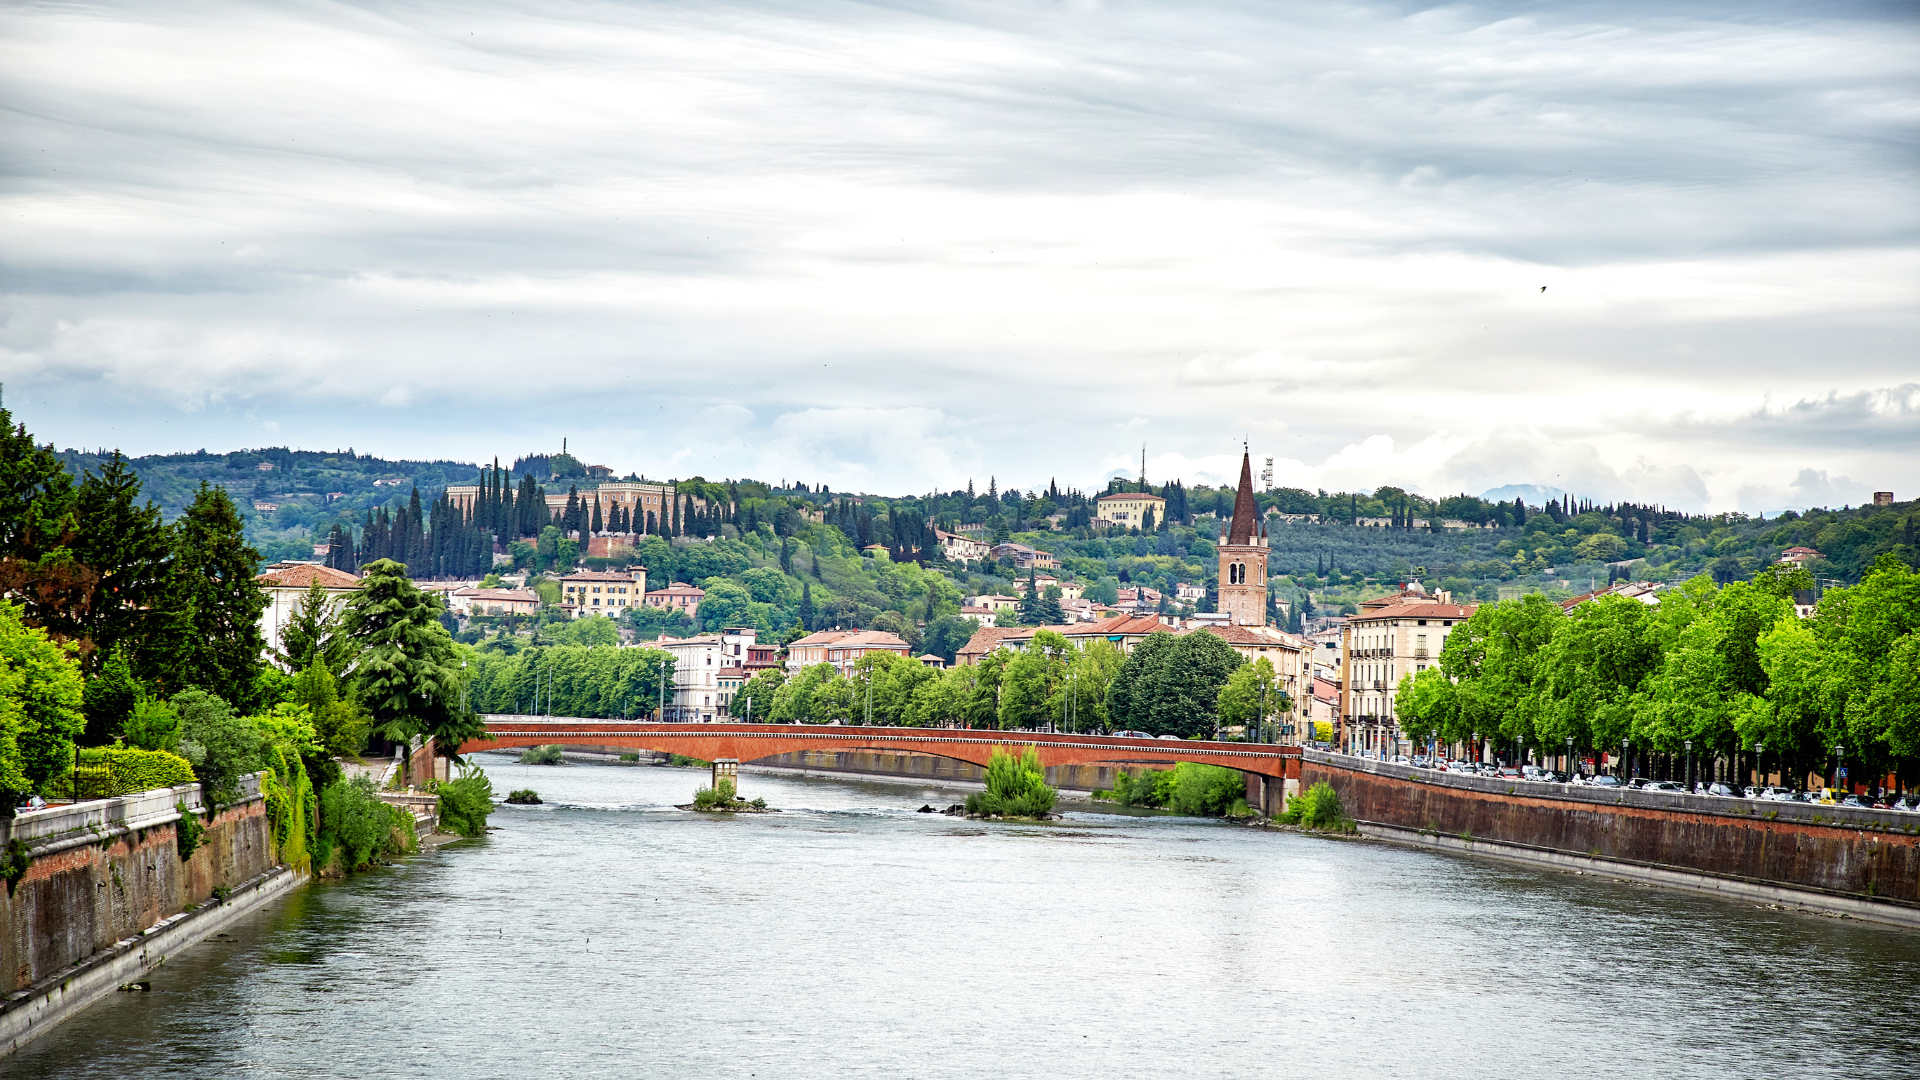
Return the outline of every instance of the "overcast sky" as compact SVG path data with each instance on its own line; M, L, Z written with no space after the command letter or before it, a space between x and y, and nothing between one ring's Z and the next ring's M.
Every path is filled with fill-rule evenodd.
M976 484L1093 486L1147 454L1149 480L1232 480L1242 439L1276 462L1276 483L1336 489L1394 484L1439 495L1523 482L1692 509L1773 510L1920 490L1920 20L1912 3L1490 5L1071 3L209 3L9 4L0 9L0 374L7 406L43 440L140 452L275 445L474 460L570 446L584 459L654 476L757 477L895 494Z

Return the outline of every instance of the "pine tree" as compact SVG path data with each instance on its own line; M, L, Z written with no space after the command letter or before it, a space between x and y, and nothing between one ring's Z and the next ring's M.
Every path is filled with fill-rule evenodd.
M188 681L242 709L250 708L256 695L265 645L258 621L268 601L254 580L260 564L260 554L245 542L243 521L225 490L202 482L194 499L176 525L174 556L179 580L173 596L186 612L191 631L183 646Z
M419 591L406 576L406 568L388 559L368 564L362 586L347 603L341 624L354 655L352 694L368 710L380 735L397 743L418 735L433 738L436 754L458 760L460 748L468 740L486 737L484 723L465 706L463 680L452 639L439 619L441 609L438 600Z

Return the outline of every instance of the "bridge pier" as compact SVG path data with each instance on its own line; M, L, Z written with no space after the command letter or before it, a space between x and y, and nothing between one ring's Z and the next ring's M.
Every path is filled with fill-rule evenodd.
M739 760L735 758L718 758L713 760L711 768L711 786L713 790L718 791L723 779L732 784L737 796L738 792L738 772Z
M1299 794L1299 780L1292 778L1283 778L1250 773L1246 777L1246 800L1250 808L1267 817L1276 816L1284 810L1286 801Z

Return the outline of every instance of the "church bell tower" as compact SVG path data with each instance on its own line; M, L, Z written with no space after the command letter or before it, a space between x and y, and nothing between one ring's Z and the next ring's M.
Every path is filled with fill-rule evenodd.
M1268 541L1253 492L1250 457L1243 449L1243 461L1231 524L1219 545L1218 610L1230 615L1233 625L1264 626L1267 620L1267 565Z

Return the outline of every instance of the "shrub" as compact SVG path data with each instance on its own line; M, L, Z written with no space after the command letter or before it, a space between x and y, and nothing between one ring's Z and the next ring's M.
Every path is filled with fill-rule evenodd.
M1116 802L1121 805L1157 808L1167 806L1171 802L1176 781L1175 770L1146 770L1131 773L1122 769L1115 777L1115 786L1112 790L1094 792L1095 800Z
M374 781L364 776L331 783L320 795L320 829L312 855L313 865L323 869L333 865L342 872L352 872L370 865L375 857L403 853L412 847L413 823L411 815L397 807L387 805L376 797Z
M639 754L634 752L622 753L619 759L622 762L638 762L640 759Z
M990 758L986 776L986 790L969 795L966 806L970 814L1036 818L1048 814L1055 804L1057 792L1046 784L1044 771L1039 764L1037 751L1029 746L1023 753L1018 755L996 748Z
M465 837L475 837L485 834L487 819L493 808L491 783L486 775L476 769L466 772L458 778L438 785L440 823L442 828Z
M564 754L561 746L556 744L528 747L518 758L520 764L535 765L557 765L564 764Z
M269 766L261 785L275 849L281 862L300 872L309 872L318 806L308 774L297 751L289 745L276 745L268 752Z
M176 805L176 810L180 816L176 826L176 843L179 856L184 863L202 844L206 830L192 810L188 808L184 801L178 801Z
M672 767L711 768L712 762L706 760L675 754L670 754L668 764Z
M1169 805L1177 812L1190 815L1218 816L1228 813L1237 801L1244 804L1245 782L1243 774L1220 766L1182 761L1173 771L1173 790Z
M1324 780L1311 786L1308 790L1290 800L1280 819L1284 822L1309 828L1336 831L1351 831L1353 825L1345 816L1337 791Z
M708 810L732 806L737 800L736 786L734 780L723 778L716 788L703 787L696 791L693 804L696 809Z
M79 794L84 798L103 798L142 792L195 782L196 777L190 764L184 758L170 752L121 747L99 747L80 750ZM73 793L73 775L70 767L65 775L55 778L49 786L53 794L70 797Z
M510 804L521 805L541 805L543 801L533 789L516 789L509 793L505 801Z

